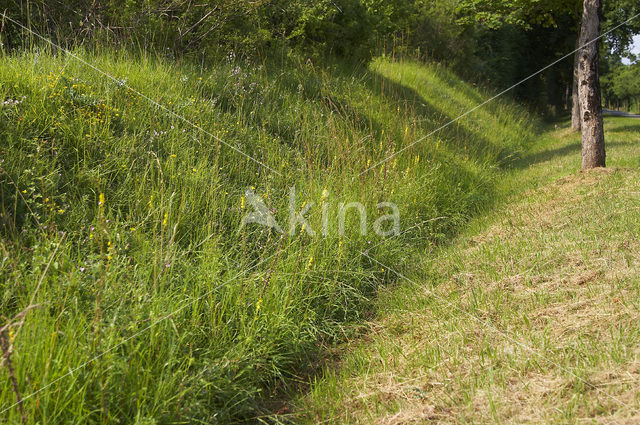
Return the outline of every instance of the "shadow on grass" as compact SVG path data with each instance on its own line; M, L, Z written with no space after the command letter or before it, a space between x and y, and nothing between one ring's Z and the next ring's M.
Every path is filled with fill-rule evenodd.
M370 90L377 92L386 97L397 98L401 102L412 107L416 115L430 119L429 128L422 131L426 134L452 121L455 117L445 112L443 108L439 108L435 103L427 99L414 89L392 80L378 72L371 72L372 77L366 80ZM476 131L472 131L461 125L450 125L433 134L430 138L441 140L451 150L462 155L469 155L475 159L486 160L494 153L499 159L512 153L508 150L495 144Z
M559 157L563 157L571 155L578 155L582 149L579 140L578 142L559 147L552 147L531 155L525 156L522 158L513 162L511 166L513 168L526 168L539 163L550 161Z
M537 164L568 156L575 156L578 165L581 157L581 144L579 139L572 143L558 147L551 147L540 152L526 156L513 162L510 166L511 168L518 169L526 168ZM617 147L621 147L637 145L637 143L625 141L609 140L605 139L605 148L609 149ZM610 130L609 130L609 134L615 132Z

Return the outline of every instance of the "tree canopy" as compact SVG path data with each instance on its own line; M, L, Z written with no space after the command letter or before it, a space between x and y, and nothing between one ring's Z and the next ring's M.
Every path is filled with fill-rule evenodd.
M478 0L462 0L458 8L458 12L460 16L459 22L466 24L474 22L479 22L490 28L495 29L507 24L520 26L527 29L537 26L550 27L557 27L562 16L568 15L573 17L577 22L580 12L581 0Z

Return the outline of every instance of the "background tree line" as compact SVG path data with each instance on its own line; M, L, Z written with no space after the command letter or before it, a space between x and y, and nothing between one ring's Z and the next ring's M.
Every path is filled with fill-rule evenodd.
M39 33L52 38L55 43L68 47L80 44L87 46L107 45L125 48L152 50L169 57L207 62L229 57L256 58L294 56L321 64L329 57L365 61L378 54L434 60L446 63L469 80L502 88L515 84L577 46L582 0L516 0L509 2L492 0L200 0L9 0L7 5L1 10ZM638 68L620 65L634 31L640 31L640 25L635 23L612 33L602 45L603 93L608 106L632 106L638 97ZM566 60L514 88L513 95L536 110L558 114L570 108L573 73L571 60ZM632 0L612 0L605 4L603 31L637 13L639 6ZM2 34L5 49L23 45L30 37L15 26L3 23Z
M603 102L605 106L610 109L624 110L636 113L640 113L640 62L636 61L628 65L624 65L615 57L609 58L606 64L607 71L601 80L603 92Z

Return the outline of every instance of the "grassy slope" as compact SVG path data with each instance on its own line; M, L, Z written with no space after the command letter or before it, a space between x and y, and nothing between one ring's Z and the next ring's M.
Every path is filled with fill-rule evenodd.
M444 68L377 61L368 69L357 70L337 64L318 68L292 61L284 67L236 62L205 69L119 53L77 54L119 79L115 82L68 56L54 56L41 52L3 57L0 66L0 214L0 312L12 325L3 338L11 346L13 374L22 397L41 391L23 402L28 424L235 421L253 417L267 399L308 366L326 344L343 338L349 327L367 315L377 290L396 278L359 254L359 249L379 241L376 235L358 236L356 220L349 222L345 239L338 236L334 220L328 238L312 238L300 231L282 238L257 226L238 227L247 207L241 197L252 185L285 227L289 187L295 186L302 199L321 203L326 188L333 218L339 202L361 201L372 219L380 215L375 203L388 200L400 206L403 229L438 217L375 249L375 256L410 270L409 240L415 249L431 250L491 199L497 167L523 149L533 137L530 116L510 102L496 102L460 125L452 126L362 177L351 179L369 165L398 150L490 95L460 82ZM122 81L284 174L281 178L127 90ZM16 402L7 368L0 369L0 410ZM15 406L2 414L8 423L20 423L20 412ZM320 229L320 208L309 212L311 227ZM21 327L19 314L34 303L24 322Z
M473 221L472 226L450 246L433 255L422 256L422 272L414 274L379 299L379 317L371 323L369 336L348 346L348 353L334 368L329 368L299 403L297 413L310 422L378 424L422 423L638 423L640 400L637 390L640 379L640 238L640 172L640 120L607 117L608 170L579 173L579 135L571 134L565 125L542 140L502 178L498 208Z

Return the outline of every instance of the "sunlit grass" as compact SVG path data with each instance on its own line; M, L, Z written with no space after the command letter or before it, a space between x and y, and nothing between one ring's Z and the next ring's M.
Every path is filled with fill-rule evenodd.
M282 226L286 228L289 187L295 187L300 201L315 202L308 221L317 231L321 226L320 204L325 197L335 218L339 202L362 202L371 218L379 217L378 201L394 202L400 207L402 229L427 222L375 248L375 257L403 269L412 269L413 251L427 251L451 237L481 206L491 201L497 168L520 154L535 136L527 113L509 102L500 102L448 128L361 176L357 175L490 95L464 84L439 65L396 64L379 60L360 70L337 62L315 67L292 60L286 64L237 62L206 68L117 52L92 53L73 52L115 78L115 82L68 56L37 52L3 56L0 66L0 240L0 311L14 326L10 337L12 368L21 398L43 389L22 403L28 423L191 423L246 420L258 414L291 378L308 373L325 346L341 340L370 313L378 289L396 278L358 253L361 249L381 241L371 229L365 237L358 234L358 220L349 221L345 237L340 238L333 218L328 237L311 237L301 231L285 236L258 226L239 227L247 207L242 197L249 186L262 197ZM17 399L6 367L1 370L0 410L13 405ZM215 136L211 137L131 91L131 87ZM18 407L2 413L8 423L21 423ZM276 174L231 149L231 145L282 174ZM31 305L21 326L18 315Z

